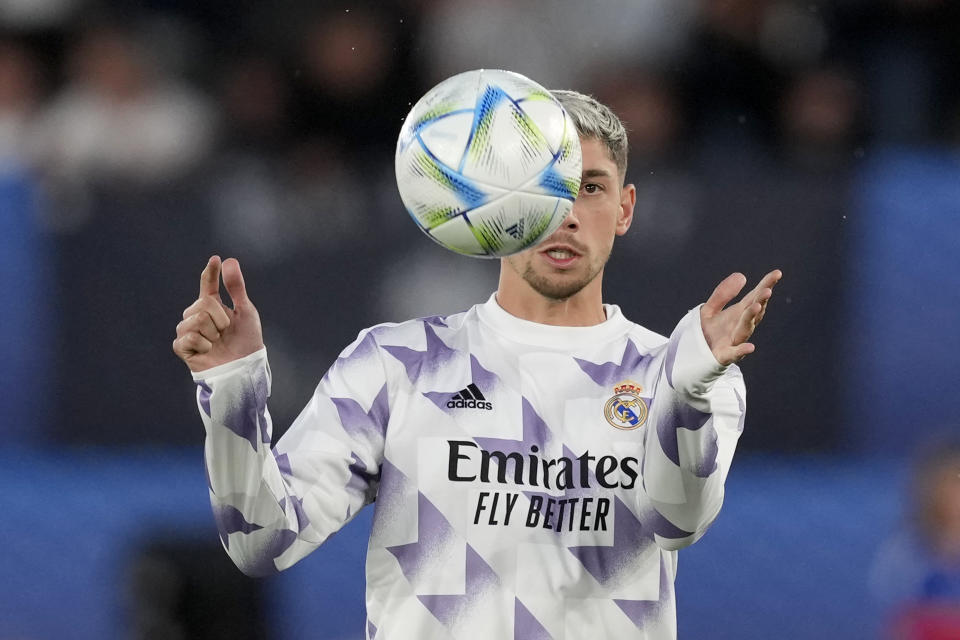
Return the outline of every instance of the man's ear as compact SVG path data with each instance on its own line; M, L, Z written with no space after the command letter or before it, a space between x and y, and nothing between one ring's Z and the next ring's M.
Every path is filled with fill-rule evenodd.
M617 220L616 231L616 235L624 235L628 230L632 224L634 209L636 202L636 187L632 184L626 184L621 190L620 212Z

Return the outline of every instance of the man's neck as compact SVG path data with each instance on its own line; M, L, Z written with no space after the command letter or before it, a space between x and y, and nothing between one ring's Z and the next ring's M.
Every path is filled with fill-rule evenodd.
M551 299L537 292L525 281L506 280L502 278L496 295L496 300L500 307L515 317L541 324L560 326L592 326L606 321L606 313L603 307L601 285L603 274L599 274L595 279L575 294L563 300Z

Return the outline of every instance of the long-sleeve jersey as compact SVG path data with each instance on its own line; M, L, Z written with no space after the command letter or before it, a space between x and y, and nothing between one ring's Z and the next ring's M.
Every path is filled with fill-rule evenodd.
M193 375L206 432L205 454L211 502L224 547L243 572L259 576L287 568L309 553L372 501L375 510L366 563L367 639L491 639L674 638L676 634L674 583L678 549L696 541L716 517L745 412L745 388L737 366L721 367L706 344L697 307L685 316L668 339L627 320L615 305L605 305L606 321L590 327L546 326L512 317L492 298L460 314L376 326L362 332L334 363L293 425L271 450L270 372L265 351Z

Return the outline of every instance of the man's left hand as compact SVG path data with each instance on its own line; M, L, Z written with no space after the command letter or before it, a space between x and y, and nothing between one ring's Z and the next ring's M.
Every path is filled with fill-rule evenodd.
M701 308L701 326L708 345L717 361L724 366L740 360L755 350L755 345L747 341L763 318L775 284L782 278L781 270L774 270L765 275L753 290L742 297L739 302L724 308L743 288L748 280L742 273L733 273L722 281Z

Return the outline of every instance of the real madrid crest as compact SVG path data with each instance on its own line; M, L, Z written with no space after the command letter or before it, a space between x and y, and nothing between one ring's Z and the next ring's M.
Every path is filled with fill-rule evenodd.
M634 382L628 380L617 384L614 388L614 394L606 403L604 409L604 415L609 424L620 430L635 430L644 424L647 418L648 412L647 404L639 394L643 391L642 386Z

